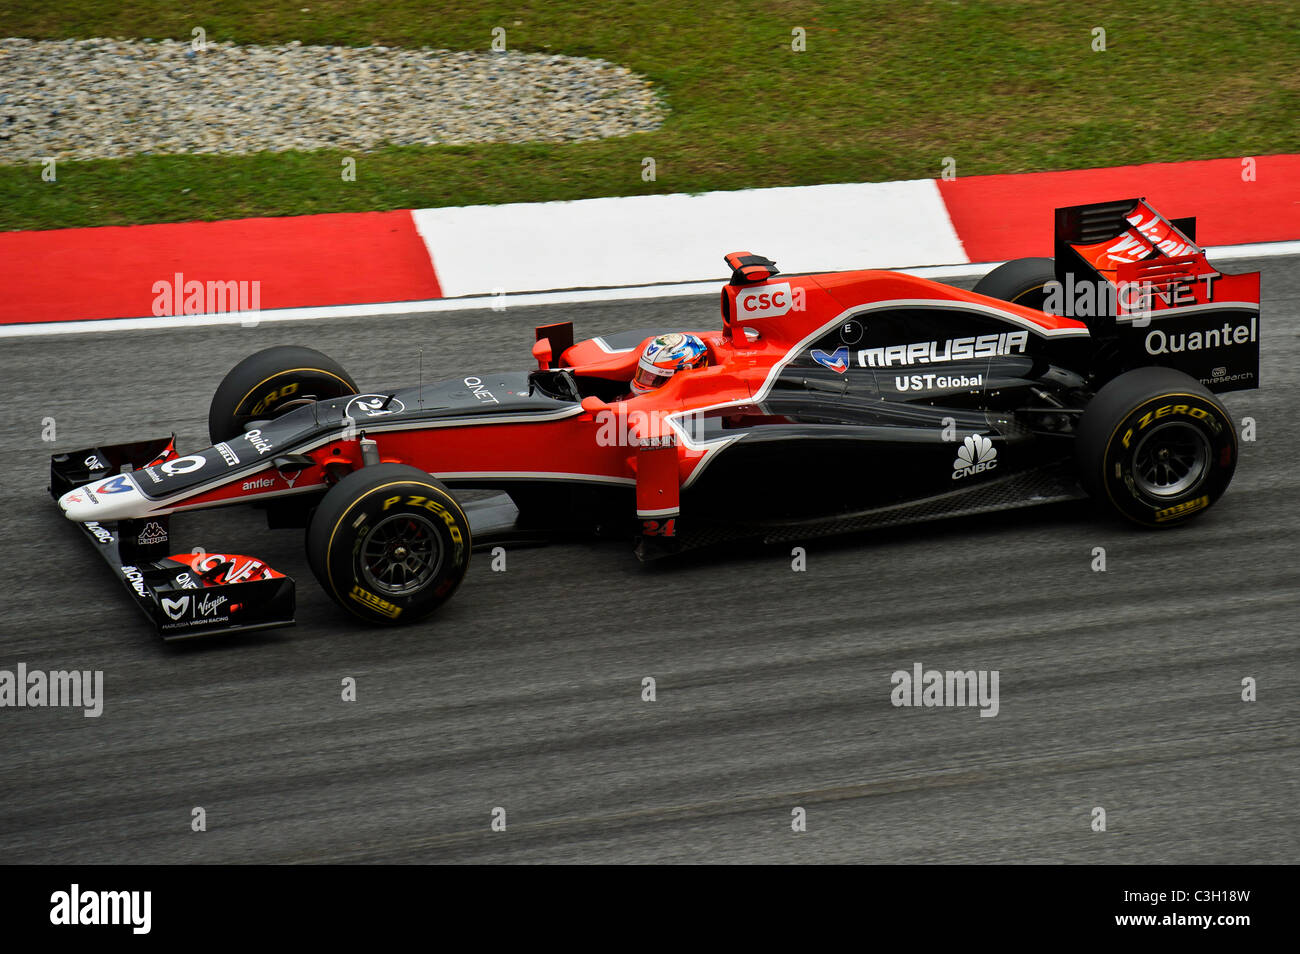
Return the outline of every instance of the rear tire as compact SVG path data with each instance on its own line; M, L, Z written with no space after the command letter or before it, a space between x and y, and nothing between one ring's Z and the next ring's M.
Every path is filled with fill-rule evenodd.
M1091 495L1125 518L1144 527L1162 528L1177 525L1208 509L1225 492L1235 469L1238 449L1234 424L1215 396L1192 377L1168 367L1146 367L1123 373L1105 385L1085 408L1076 437L1076 449L1082 482Z
M469 523L461 507L443 484L419 469L402 464L388 463L365 467L346 476L324 495L307 530L306 550L310 566L325 591L344 609L371 624L397 625L418 621L449 599L462 580L470 561L471 543Z
M255 353L239 362L224 378L214 394L209 411L209 435L213 444L240 436L250 421L271 419L303 403L304 397L313 396L321 400L358 393L358 387L346 370L331 358L313 349L299 346L275 346Z
M980 279L972 291L1000 300L1040 310L1046 302L1047 294L1046 287L1049 282L1055 281L1054 259L1038 257L1013 260L999 266Z

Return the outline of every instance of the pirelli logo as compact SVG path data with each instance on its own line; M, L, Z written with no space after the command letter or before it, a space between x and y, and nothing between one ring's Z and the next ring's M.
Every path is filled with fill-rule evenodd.
M1189 513L1203 509L1209 505L1209 496L1205 495L1155 512L1154 518L1156 522L1164 522Z
M349 595L351 599L391 619L396 619L402 611L401 607L397 606L358 586L354 585Z

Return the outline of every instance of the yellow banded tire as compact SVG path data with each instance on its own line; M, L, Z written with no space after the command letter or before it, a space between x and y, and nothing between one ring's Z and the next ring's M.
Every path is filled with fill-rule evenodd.
M331 358L316 350L299 346L275 346L255 353L242 360L226 375L214 393L209 412L209 434L213 444L240 436L248 423L254 420L269 420L297 406L308 396L325 399L358 393L357 385L345 369Z
M327 594L348 612L371 624L398 625L414 622L433 612L455 592L468 568L472 545L468 520L453 496L441 482L415 467L389 463L362 468L339 481L322 499L308 528L306 547L309 565Z
M1047 285L1055 280L1054 259L1037 257L1017 259L1002 264L981 278L972 290L977 293L1001 300L1041 310L1045 304L1048 294Z
M1086 407L1076 436L1076 453L1081 481L1094 498L1125 519L1145 527L1162 528L1177 526L1205 511L1216 502L1229 485L1236 466L1238 447L1234 423L1218 399L1195 379L1173 368L1147 367L1126 372L1106 384Z

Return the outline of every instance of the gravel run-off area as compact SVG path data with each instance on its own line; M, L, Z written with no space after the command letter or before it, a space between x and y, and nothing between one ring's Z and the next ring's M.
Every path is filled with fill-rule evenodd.
M120 158L140 154L239 154L263 151L372 148L384 144L407 145L587 141L656 129L664 119L663 103L647 79L623 67L602 60L532 53L301 45L261 46L207 42L198 51L190 41L102 39L52 41L0 38L0 163L23 163L49 156L69 160Z

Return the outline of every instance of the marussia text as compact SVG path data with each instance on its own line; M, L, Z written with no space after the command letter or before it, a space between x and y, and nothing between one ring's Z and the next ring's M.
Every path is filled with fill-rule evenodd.
M934 341L866 348L858 351L857 358L860 367L890 367L896 365L930 364L1025 353L1028 342L1028 331L1009 332L951 339L942 342Z

